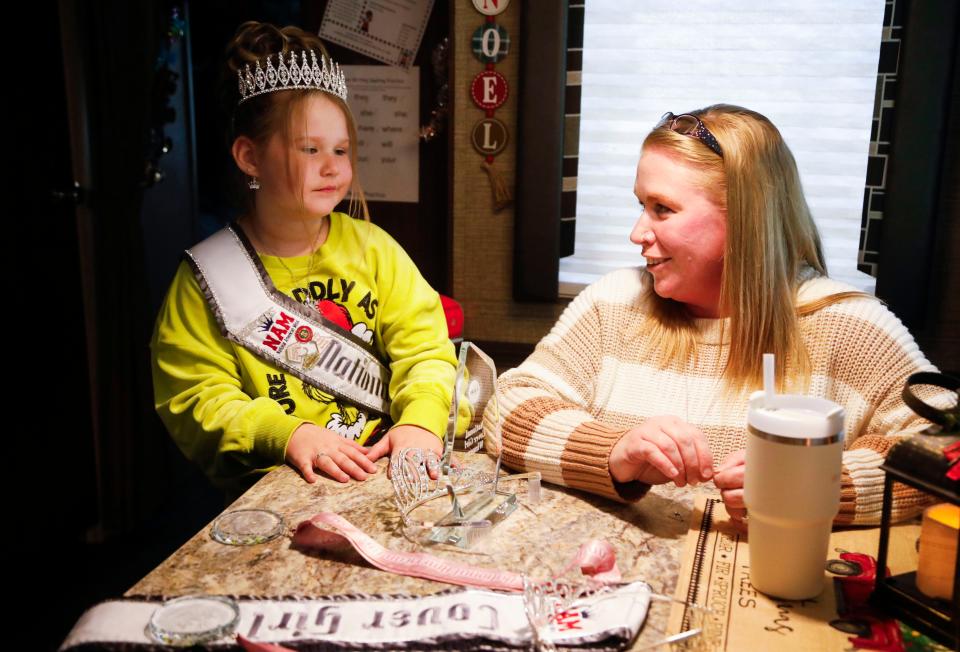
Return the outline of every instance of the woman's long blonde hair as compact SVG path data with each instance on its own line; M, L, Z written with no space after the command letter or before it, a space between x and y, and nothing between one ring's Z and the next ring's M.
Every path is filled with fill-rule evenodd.
M643 149L656 148L701 171L702 186L710 191L716 204L726 209L727 223L720 297L720 314L730 319L729 357L723 375L728 389L761 386L762 353L775 353L777 361L777 383L781 388L809 378L809 359L800 334L796 299L801 269L806 264L821 275L827 275L820 238L803 194L795 160L776 127L763 115L738 106L718 104L693 112L715 136L723 151L722 158L696 138L674 132L667 125L653 130L644 140ZM655 295L651 282L648 294L650 343L665 354L664 362L687 359L697 351L692 318L681 303Z

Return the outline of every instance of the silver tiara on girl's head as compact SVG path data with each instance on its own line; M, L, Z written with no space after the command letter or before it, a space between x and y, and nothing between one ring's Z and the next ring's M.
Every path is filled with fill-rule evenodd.
M249 63L237 70L239 84L240 104L252 97L275 91L294 89L316 89L335 95L346 101L347 97L347 88L344 74L338 65L323 55L319 54L319 64L317 53L312 50L303 50L299 52L302 62L297 63L298 53L291 51L289 55L289 61L285 63L283 53L269 55L255 62L253 69ZM278 64L274 66L274 58ZM308 64L308 52L310 59Z

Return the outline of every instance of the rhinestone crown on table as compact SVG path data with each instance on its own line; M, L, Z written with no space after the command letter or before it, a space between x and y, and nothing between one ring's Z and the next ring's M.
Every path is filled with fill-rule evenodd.
M237 70L238 76L240 99L239 104L254 96L275 91L294 89L316 89L335 95L347 101L347 87L344 74L339 65L330 60L322 54L318 55L314 50L303 50L299 52L301 63L297 63L298 53L291 51L289 55L289 61L285 63L283 53L269 55L255 62L253 69L249 63ZM308 64L308 51L310 60Z
M446 474L442 473L442 461L433 451L416 448L405 448L390 457L391 479L395 494L395 501L405 524L414 525L418 522L410 517L413 510L431 500L448 496L447 486L452 488L457 496L489 486L493 485L494 475L465 466L451 467ZM436 479L431 479L429 473L432 468L436 473Z

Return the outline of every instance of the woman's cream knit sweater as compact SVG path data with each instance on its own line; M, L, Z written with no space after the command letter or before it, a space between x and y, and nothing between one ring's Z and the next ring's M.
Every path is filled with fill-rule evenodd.
M747 402L751 387L731 394L722 392L720 379L728 354L728 339L723 336L725 319L698 320L696 361L662 363L658 353L643 354L644 293L650 276L640 267L613 272L583 291L569 306L526 362L499 377L500 407L503 420L504 463L517 469L542 471L544 480L621 500L639 499L648 487L639 483L615 484L609 473L609 453L622 434L655 415L674 415L700 428L709 442L716 467L731 452L744 448ZM927 361L902 323L880 301L866 297L843 300L800 318L801 333L813 368L808 393L838 402L846 411L841 504L836 523L869 524L879 521L884 473L879 467L898 434L922 430L929 425L905 405L899 395L910 373L936 369ZM800 285L798 304L853 289L827 278L815 276ZM916 512L922 497L897 484L894 519Z

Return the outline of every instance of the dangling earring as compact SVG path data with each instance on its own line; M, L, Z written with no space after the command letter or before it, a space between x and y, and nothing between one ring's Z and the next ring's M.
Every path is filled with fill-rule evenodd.
M255 176L250 178L247 185L250 190L259 190L261 186L257 178Z

